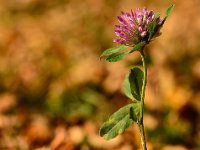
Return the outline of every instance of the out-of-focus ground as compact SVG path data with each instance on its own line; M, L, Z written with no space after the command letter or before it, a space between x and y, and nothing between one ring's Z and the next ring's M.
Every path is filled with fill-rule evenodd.
M124 150L141 149L139 131L135 124L123 134L108 142L98 135L100 126L109 116L113 112L131 101L123 95L122 84L125 75L132 65L141 65L139 54L136 52L122 61L115 63L109 63L99 59L99 55L107 48L117 46L112 40L115 36L113 30L114 26L117 22L116 17L122 10L127 11L145 6L158 12L164 16L165 11L172 3L176 4L175 9L162 29L163 34L146 48L146 54L149 58L148 69L148 81L145 101L146 105L144 118L149 150L200 150L200 16L200 0L181 1L183 0L166 1L154 0L149 1L143 0L125 0L121 1L111 0L25 0L0 0L0 7L0 149L19 150L37 149L52 150Z

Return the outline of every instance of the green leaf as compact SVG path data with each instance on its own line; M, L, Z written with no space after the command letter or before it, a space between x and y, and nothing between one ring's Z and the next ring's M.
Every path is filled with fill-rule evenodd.
M171 14L175 6L173 3L167 10L166 13L166 18Z
M133 100L134 99L138 101L142 100L141 99L141 94L143 82L143 71L137 67L134 67L130 72L126 78L124 82L124 91L125 95Z
M107 61L112 62L116 62L122 59L130 53L130 51L126 51L128 52L119 52L109 55L106 59Z
M135 103L133 103L132 107L130 109L130 113L131 117L135 122L139 123L140 119L141 121L142 116L142 112L140 111L142 111L141 107L141 103L139 102Z
M102 53L100 57L107 56L108 56L112 54L116 53L122 50L123 50L129 46L121 45L121 46L113 48L110 48L106 50Z
M148 23L147 30L149 34L148 42L149 41L150 41L153 36L155 32L156 23L157 19L161 16L160 15L158 12L156 15L155 13L155 16L153 20L149 25Z
M123 90L125 95L129 98L133 100L134 100L134 98L131 92L130 82L129 79L129 75L131 74L127 74L124 81L123 86Z
M131 51L131 53L135 51L142 50L147 43L145 42L147 41L143 41L135 45Z
M107 140L111 139L115 137L119 134L123 133L133 122L132 118L131 120L130 111L131 107L133 107L133 104L128 104L130 105L127 105L121 108L112 115L107 122L104 123L100 130L100 136L102 136Z
M126 77L124 81L124 85L123 88L124 94L129 98L133 100L136 99L134 100L140 101L141 97L141 94L143 82L143 71L138 68L139 67L134 67Z
M166 20L172 12L175 6L173 3L166 11L166 15L161 24L160 25L160 29L162 27Z

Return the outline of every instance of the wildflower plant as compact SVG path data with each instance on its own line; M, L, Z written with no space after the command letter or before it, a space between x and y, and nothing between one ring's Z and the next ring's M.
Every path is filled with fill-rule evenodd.
M126 77L124 81L124 91L125 95L133 101L132 103L125 106L121 108L112 115L111 116L108 121L103 124L100 130L100 136L102 136L107 140L111 139L124 132L133 122L137 123L140 130L141 136L141 141L143 149L147 150L145 136L143 120L144 108L145 89L147 80L147 72L146 61L144 53L144 49L146 45L150 43L153 39L157 37L161 34L160 30L168 17L171 13L173 11L174 5L171 5L167 10L164 18L161 18L160 13L155 13L151 10L150 12L147 8L143 8L142 10L138 9L134 11L126 12L122 11L120 16L118 18L119 24L115 26L115 33L117 37L113 41L121 45L114 48L110 48L106 50L102 53L100 57L105 57L107 61L111 62L115 62L121 60L126 56L136 51L139 51L142 59L143 67L143 71L138 67L133 67L129 73ZM131 47L131 50L125 50L129 47Z

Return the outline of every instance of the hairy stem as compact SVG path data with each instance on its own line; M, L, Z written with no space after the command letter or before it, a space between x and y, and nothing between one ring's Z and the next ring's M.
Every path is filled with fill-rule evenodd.
M147 78L147 70L145 58L143 50L140 51L140 52L142 60L144 71L144 76L142 89L141 98L141 107L142 111L141 109L142 114L141 114L142 116L140 122L138 124L140 131L141 137L141 141L143 149L143 150L147 150L146 143L145 134L143 121L144 107L145 90L146 86Z

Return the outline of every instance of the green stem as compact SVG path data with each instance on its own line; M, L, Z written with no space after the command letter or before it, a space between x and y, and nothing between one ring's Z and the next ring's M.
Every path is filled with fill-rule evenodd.
M147 150L146 143L145 134L144 130L144 126L143 122L140 124L138 124L139 126L141 138L141 142L142 144L143 150Z
M146 143L145 134L143 121L144 107L144 103L145 91L147 80L147 70L145 58L143 50L140 51L140 52L142 60L144 71L144 77L142 89L141 98L141 108L142 116L140 122L138 124L140 131L141 137L141 141L143 149L143 150L147 150Z

